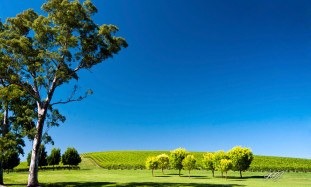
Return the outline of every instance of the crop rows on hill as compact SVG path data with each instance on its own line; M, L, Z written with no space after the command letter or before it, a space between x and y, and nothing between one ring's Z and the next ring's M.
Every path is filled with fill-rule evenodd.
M83 157L88 158L92 158L99 165L104 168L111 169L145 169L145 163L146 159L150 156L156 156L160 154L165 153L169 155L171 153L168 151L111 151L107 152L103 152L87 153L82 154ZM290 158L286 157L259 156L255 155L252 163L249 169L251 171L268 171L272 170L274 171L279 170L292 171L296 171L311 172L311 159ZM193 154L197 160L197 168L200 169L202 168L202 161L204 152L190 152L190 154Z

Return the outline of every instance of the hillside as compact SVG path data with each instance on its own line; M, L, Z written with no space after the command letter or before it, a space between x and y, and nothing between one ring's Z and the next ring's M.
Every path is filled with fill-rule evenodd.
M80 155L84 157L93 159L99 166L104 168L113 169L145 169L145 162L148 156L156 156L163 153L170 154L170 151L109 151L107 152L103 152L85 153ZM249 169L251 171L259 171L278 170L301 171L311 171L311 159L290 158L286 157L261 156L255 155L252 163ZM190 152L190 154L193 154L197 160L197 167L200 168L202 167L202 160L204 152Z

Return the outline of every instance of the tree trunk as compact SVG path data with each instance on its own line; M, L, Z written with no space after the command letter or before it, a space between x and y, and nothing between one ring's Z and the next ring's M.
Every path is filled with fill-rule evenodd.
M189 170L189 180L190 178L190 168Z
M212 170L212 173L214 179L214 170Z
M5 184L3 182L3 171L2 162L0 159L0 185L1 185Z
M181 170L179 168L179 178L180 176Z
M153 168L152 171L152 177L154 177L153 172Z
M242 178L242 171L240 169L240 178Z
M164 175L163 171L163 167L162 170L162 175Z
M38 179L38 168L39 150L41 142L43 127L45 119L46 111L46 109L41 109L39 106L38 108L38 115L37 130L33 143L32 153L30 165L29 170L28 185L26 186L31 187L35 187L39 186Z
M226 181L227 179L227 170L226 172Z
M221 172L222 177L223 179L223 172Z
M6 103L5 105L4 116L2 128L2 135L3 137L6 136L6 135L8 131L8 124L9 126L8 121L8 104ZM3 185L4 184L3 179L3 172L4 174L2 163L2 159L0 159L0 185ZM5 153L2 152L1 158L3 158L3 154Z

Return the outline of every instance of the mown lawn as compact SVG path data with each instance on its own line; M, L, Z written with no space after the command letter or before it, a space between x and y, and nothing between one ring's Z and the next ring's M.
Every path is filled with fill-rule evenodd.
M163 177L160 170L155 170L155 177L151 177L151 171L147 170L117 170L95 169L83 169L79 170L44 171L39 172L39 181L42 186L66 186L70 187L77 186L81 187L88 186L165 186L196 186L200 187L207 186L225 186L229 187L236 186L253 186L257 187L270 186L290 187L303 186L311 186L311 173L285 173L281 179L277 181L264 181L263 176L267 173L255 172L243 172L243 179L239 179L239 172L229 172L227 181L223 178L220 177L220 173L216 172L216 178L211 178L211 172L203 171L194 171L190 174L193 176L189 179L186 171L182 171L183 174L180 178L177 174L178 172L174 170L166 170ZM27 182L28 173L25 172L21 173L15 173L5 174L4 179L7 186L25 186Z

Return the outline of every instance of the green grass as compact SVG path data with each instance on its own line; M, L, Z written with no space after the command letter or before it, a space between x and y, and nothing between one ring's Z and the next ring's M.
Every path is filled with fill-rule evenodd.
M198 187L221 186L231 187L236 186L267 187L273 187L277 186L284 187L290 187L311 186L311 173L285 173L279 181L264 181L263 176L267 173L261 172L243 172L243 179L239 179L239 172L228 172L228 181L220 177L220 173L216 171L216 178L211 178L211 172L199 170L193 171L191 172L192 178L188 179L187 171L182 171L182 176L175 175L179 172L175 170L166 170L163 177L160 170L155 170L155 177L151 177L151 171L147 170L118 170L96 169L82 169L80 170L73 170L43 171L39 172L39 181L42 186L57 186L78 187L93 186L97 187L102 186L176 186L194 186ZM25 186L27 182L28 173L24 172L20 172L16 173L4 174L4 181L7 186ZM90 162L88 163L82 163L88 168L95 168Z
M126 168L130 169L135 168L145 168L145 162L148 156L156 156L160 154L165 153L169 155L171 153L168 151L108 151L110 152L105 152L85 153L81 155L85 157L91 158L97 162L101 167L111 169ZM286 157L282 157L262 156L255 155L252 163L249 170L257 171L279 170L302 171L311 171L311 159L290 158ZM197 160L197 167L202 167L202 162L204 152L190 152L190 154L193 154Z

